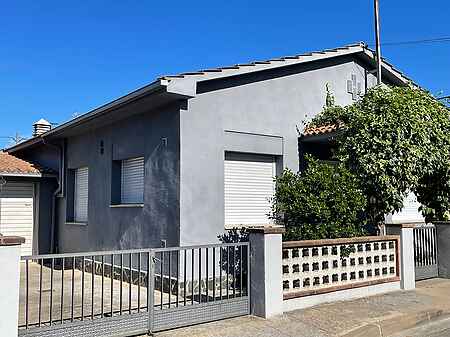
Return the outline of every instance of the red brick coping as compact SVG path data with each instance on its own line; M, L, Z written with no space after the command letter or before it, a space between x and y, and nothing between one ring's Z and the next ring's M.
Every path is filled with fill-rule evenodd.
M329 239L311 240L293 241L289 241L283 242L283 248L295 248L312 247L330 245L349 244L362 243L384 241L391 241L393 240L399 242L400 238L398 235L387 235L385 236L371 236L359 237L347 238Z
M4 236L0 234L0 246L11 246L23 244L25 242L25 238L17 236Z

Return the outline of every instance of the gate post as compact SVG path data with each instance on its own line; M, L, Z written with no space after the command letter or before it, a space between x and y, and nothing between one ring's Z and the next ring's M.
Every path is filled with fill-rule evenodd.
M439 222L433 222L436 228L437 244L437 252L438 272L438 276L444 278L450 278L450 221L441 221Z
M2 236L0 233L0 264L1 268L0 279L0 328L1 336L8 337L16 337L18 334L19 298L20 276L20 266L21 244L25 242L25 238L14 236Z
M400 235L400 264L401 288L405 290L410 290L415 289L415 271L414 248L414 244L413 233L415 225L413 224L386 224L386 230L388 235Z
M250 233L249 237L250 245L250 306L251 314L265 318L267 318L284 313L283 312L282 267L282 235L284 232L284 227L267 227L263 228L249 228Z

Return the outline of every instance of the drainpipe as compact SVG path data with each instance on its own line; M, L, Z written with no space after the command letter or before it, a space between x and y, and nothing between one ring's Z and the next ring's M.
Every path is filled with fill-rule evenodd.
M64 180L65 162L65 156L64 145L60 146L55 144L47 143L43 137L44 145L52 146L52 147L56 148L59 153L59 170L57 182L58 182L58 187L54 192L52 198L52 207L51 224L51 228L50 245L51 253L56 253L58 249L55 244L56 222L56 201L57 197L61 196L61 192L63 191Z

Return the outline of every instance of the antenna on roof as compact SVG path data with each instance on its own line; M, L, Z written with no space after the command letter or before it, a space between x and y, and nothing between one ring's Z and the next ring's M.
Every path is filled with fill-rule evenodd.
M378 85L382 83L381 80L381 54L380 33L380 29L379 8L379 0L374 0L375 26L375 33L376 49L377 71L377 83Z

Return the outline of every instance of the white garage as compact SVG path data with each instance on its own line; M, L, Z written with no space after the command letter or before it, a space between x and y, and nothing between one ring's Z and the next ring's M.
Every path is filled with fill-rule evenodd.
M33 239L36 215L35 210L36 194L35 187L42 176L41 171L32 164L4 152L0 152L0 233L5 236L20 236L25 238L25 242L22 246L22 255L31 255L33 252Z
M33 183L19 182L8 182L0 187L0 232L5 236L20 236L25 238L25 242L22 246L22 255L32 255L32 246L34 222L34 190Z
M225 225L226 229L243 225L269 225L271 221L268 216L271 210L271 199L274 195L275 187L274 177L276 176L276 161L274 156L237 153L227 153L225 157L224 172Z

